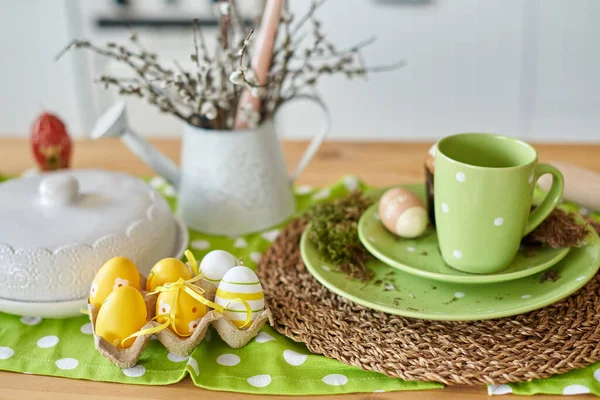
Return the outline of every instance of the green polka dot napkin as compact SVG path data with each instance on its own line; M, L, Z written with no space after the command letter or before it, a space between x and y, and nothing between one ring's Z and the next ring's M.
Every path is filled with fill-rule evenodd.
M196 385L213 390L269 394L323 394L426 389L441 388L442 384L410 382L389 378L378 373L364 371L321 356L310 354L304 345L296 343L277 333L268 326L243 349L233 349L226 345L211 327L206 338L188 358L170 354L158 341L152 340L136 366L126 369L117 368L95 351L89 319L85 316L64 320L44 320L33 317L21 317L0 313L0 370L82 379L136 384L161 385L178 382L189 374ZM216 237L190 231L190 248L199 260L212 249L224 249L243 260L247 266L254 268L262 255L279 233L281 226L259 233L239 237ZM299 186L297 197L299 209L304 209L316 201L342 196L361 184L354 178L350 177L321 191ZM150 184L162 193L174 208L176 200L174 189L158 176L150 180Z
M152 340L137 365L128 369L120 369L102 357L94 348L90 322L86 316L64 320L43 320L39 318L14 316L0 313L0 370L82 379L136 384L161 385L178 382L188 374L196 385L207 389L262 394L333 394L365 392L431 389L444 387L438 383L408 382L361 370L321 356L310 354L303 344L295 343L266 326L245 348L232 349L225 344L211 327L205 339L194 351L190 357L182 357L171 354L157 341ZM212 249L228 250L253 269L264 252L280 232L280 226L260 233L238 237L215 237L191 231L189 246L199 260ZM489 394L580 393L592 393L600 395L600 364L549 379L528 383L488 387ZM330 187L316 189L303 185L296 188L297 201L300 211L316 202L340 197L357 188L365 188L355 177L346 177ZM173 207L176 201L174 189L159 177L150 179L150 184L162 193Z

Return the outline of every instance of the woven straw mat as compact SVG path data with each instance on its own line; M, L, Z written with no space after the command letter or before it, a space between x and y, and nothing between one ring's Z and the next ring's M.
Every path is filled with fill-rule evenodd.
M577 293L562 301L543 309L514 317L483 321L453 322L414 319L378 312L355 304L331 292L315 280L305 268L300 255L299 240L305 226L303 221L295 220L284 229L273 245L263 257L258 267L258 274L264 287L268 309L272 311L277 331L295 341L305 343L309 350L357 367L408 380L441 382L445 384L496 384L527 381L546 377L589 365L600 360L600 274Z

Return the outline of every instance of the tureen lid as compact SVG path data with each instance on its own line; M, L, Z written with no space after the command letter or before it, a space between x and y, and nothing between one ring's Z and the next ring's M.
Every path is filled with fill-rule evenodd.
M160 195L138 178L126 174L99 170L64 170L31 177L11 180L0 185L0 243L10 245L13 249L38 247L52 250L75 243L92 245L103 237L117 233L124 234L137 221L151 220L157 215L171 214L168 205Z

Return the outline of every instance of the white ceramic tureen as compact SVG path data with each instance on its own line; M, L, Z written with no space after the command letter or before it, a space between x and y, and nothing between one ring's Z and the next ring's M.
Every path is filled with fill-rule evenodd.
M129 257L145 275L158 260L167 257L179 257L187 244L187 232L173 216L166 201L157 192L142 181L126 174L97 170L65 170L31 177L12 180L0 185L0 310L14 313L58 317L72 313L85 303L93 277L103 263L114 256ZM71 305L64 308L59 311L61 305Z

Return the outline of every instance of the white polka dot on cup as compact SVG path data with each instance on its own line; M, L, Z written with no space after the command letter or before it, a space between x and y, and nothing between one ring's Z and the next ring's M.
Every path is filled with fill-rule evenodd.
M322 378L322 381L328 385L333 386L340 386L344 385L348 383L348 379L345 375L339 374L331 374Z
M455 294L454 292L454 297L457 298L461 298L465 297L465 293L461 292L456 292Z
M457 250L454 250L453 252L453 256L458 259L462 259L463 255L461 251Z
M499 217L494 219L494 225L498 227L503 225L504 221L505 220L501 217Z
M407 251L411 252L415 252L416 248L415 250L415 247L409 246L411 247L407 247Z
M449 207L446 203L442 203L441 208L444 213L448 213L449 211Z
M528 181L531 185L533 183L534 179L534 174L532 173L529 177Z
M600 382L600 368L599 368L595 370L593 375L595 380L599 382Z
M530 294L525 294L520 297L523 299L528 299L532 297L532 295Z
M461 182L465 182L466 178L464 173L462 172L458 172L457 171L456 176L457 181Z

